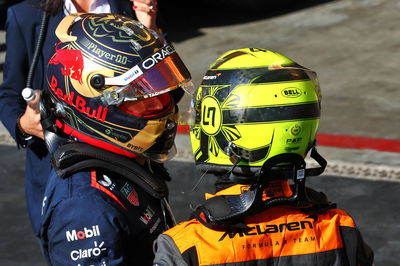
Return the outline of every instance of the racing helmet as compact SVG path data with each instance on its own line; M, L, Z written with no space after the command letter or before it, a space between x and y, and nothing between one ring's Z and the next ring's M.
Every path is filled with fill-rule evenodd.
M217 59L209 68L202 80L201 84L194 93L192 103L193 121L190 130L190 138L197 168L205 172L214 173L225 173L230 172L237 175L255 176L268 159L281 154L299 154L303 159L314 144L320 118L320 89L316 73L300 65L283 55L269 50L252 48L245 48L227 52Z
M49 89L49 99L56 116L56 123L58 132L95 146L129 157L140 156L162 162L172 156L174 149L174 141L177 125L177 100L172 97L172 91L183 86L191 80L190 74L172 45L165 43L155 32L144 27L141 23L126 17L114 14L86 14L78 13L67 16L61 21L56 30L56 35L60 41L55 47L55 52L47 65L47 81Z

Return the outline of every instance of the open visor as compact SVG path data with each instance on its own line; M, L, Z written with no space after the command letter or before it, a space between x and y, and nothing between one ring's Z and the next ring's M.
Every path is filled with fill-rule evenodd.
M178 87L186 88L190 84L191 77L188 70L173 47L170 45L166 45L123 74L122 75L110 78L105 78L105 87L113 86L113 90L105 90L102 97L107 105L117 105L124 101L135 101L159 95L170 91Z

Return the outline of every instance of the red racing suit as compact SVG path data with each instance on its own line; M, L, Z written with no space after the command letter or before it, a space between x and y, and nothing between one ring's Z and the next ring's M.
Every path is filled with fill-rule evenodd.
M156 243L156 256L153 265L162 266L177 265L181 266L190 265L275 265L305 265L310 266L314 265L323 266L333 265L337 266L344 265L354 266L359 265L373 265L373 253L369 246L364 242L352 218L345 211L338 209L331 209L318 213L303 213L298 207L284 206L278 206L263 211L245 219L245 224L249 227L249 231L219 231L208 228L196 219L181 223L159 236ZM290 196L292 192L287 181L279 181L264 194L264 198L284 196ZM246 187L242 185L235 185L216 194L217 195L232 195L241 193Z

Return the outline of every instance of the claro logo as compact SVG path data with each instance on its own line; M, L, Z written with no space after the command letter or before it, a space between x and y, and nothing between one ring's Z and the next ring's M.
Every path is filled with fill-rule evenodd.
M95 240L94 243L94 247L86 249L79 249L71 251L70 255L71 259L75 261L86 258L98 257L100 256L102 252L106 251L106 248L102 246L104 246L104 242L101 242L99 245ZM105 263L102 263L102 265L105 265Z
M261 235L265 234L270 233L284 232L285 230L290 231L294 231L303 230L307 228L307 227L311 229L313 228L313 226L311 222L307 221L301 221L299 222L295 222L279 224L275 225L276 224L270 224L259 226L261 225L257 225L254 227L250 227L250 229L246 231L238 232L225 232L218 241L223 241L228 235L230 239L231 239L238 235L240 237L255 235Z
M96 225L91 228L84 227L83 230L79 231L76 230L66 231L66 237L68 242L85 239L93 237L100 236L100 232L99 227L100 226Z

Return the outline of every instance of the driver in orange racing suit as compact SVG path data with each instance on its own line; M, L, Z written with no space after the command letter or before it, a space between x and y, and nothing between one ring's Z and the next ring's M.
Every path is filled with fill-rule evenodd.
M323 194L305 186L306 177L323 173L326 163L315 147L317 130L320 118L320 89L316 74L283 55L268 50L247 48L227 52L211 65L193 99L195 120L190 132L193 152L197 166L201 171L214 174L217 178L215 195L206 195L207 200L194 211L192 220L181 223L159 236L156 243L157 250L154 265L162 266L169 265L308 265L373 265L373 252L364 241L351 216L329 201ZM312 158L320 165L316 168L306 169L305 157L310 150Z

